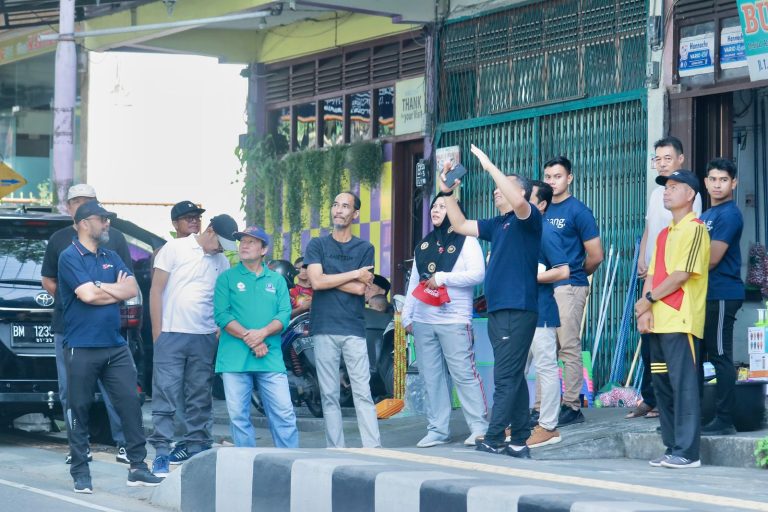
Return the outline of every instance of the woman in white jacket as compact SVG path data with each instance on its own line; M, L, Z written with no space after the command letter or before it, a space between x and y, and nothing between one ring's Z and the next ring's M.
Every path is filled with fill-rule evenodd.
M416 445L423 448L449 443L451 439L449 425L451 410L451 399L447 382L446 367L455 385L471 435L463 443L468 446L474 446L476 437L484 435L488 426L486 403L481 379L475 366L471 320L474 287L484 281L485 265L482 250L476 238L459 235L453 232L446 214L444 194L440 193L432 202L430 212L434 230L417 244L402 319L405 329L414 335L419 370L424 380L427 400L428 432ZM416 298L413 293L418 287L426 287L427 294L422 294L430 303L444 302L434 306ZM438 295L445 297L445 291L450 301L438 300Z

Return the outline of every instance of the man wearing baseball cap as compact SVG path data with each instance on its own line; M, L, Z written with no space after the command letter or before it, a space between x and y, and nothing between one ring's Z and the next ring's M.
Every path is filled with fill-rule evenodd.
M177 203L172 207L170 217L176 233L176 238L183 238L192 234L199 234L201 227L201 216L206 210L200 207L191 201L186 200Z
M68 399L68 382L64 354L64 337L65 325L61 298L58 294L58 266L60 254L71 245L77 234L76 223L61 229L52 234L48 242L41 270L43 287L55 298L52 322L56 352L56 360L59 389L59 397L66 420L69 408ZM129 462L125 446L126 442L120 420L102 383L99 379L97 383L105 405L113 438L118 448L116 460L123 463ZM107 223L105 234L108 238L100 247L114 251L129 270L133 271L132 261L125 237L121 232ZM74 218L79 206L98 200L94 187L84 183L74 185L69 188L67 196L67 207L70 215ZM71 453L66 456L66 464L71 463Z
M150 297L150 309L154 346L153 379L153 417L154 431L150 439L157 452L152 471L159 476L168 475L170 463L181 463L213 443L206 428L212 413L212 400L211 391L214 360L217 346L216 327L213 314L213 298L216 279L231 266L222 251L236 249L235 236L237 225L232 217L222 214L212 218L209 225L202 233L172 240L165 244L155 258ZM174 416L177 408L184 408L184 449L174 451L174 460L170 460L170 445L174 435ZM183 389L184 403L177 403Z
M655 182L665 187L663 198L664 207L672 213L672 222L658 234L641 297L635 304L638 329L641 333L649 334L653 383L660 415L662 440L666 448L665 454L648 462L654 467L691 468L700 466L700 405L698 365L699 344L704 332L710 251L710 239L705 224L697 218L693 208L694 200L699 190L699 180L695 174L686 170L677 170L666 176L658 176Z
M127 456L130 466L127 482L128 486L156 486L163 480L151 474L146 464L146 442L142 424L140 399L136 389L137 375L132 355L125 340L120 333L120 314L119 303L134 297L139 293L133 274L115 252L101 247L109 238L109 221L115 216L96 201L88 201L76 210L74 217L77 235L61 253L58 266L58 279L65 323L64 337L67 345L65 354L69 385L68 431L72 458L70 472L73 478L75 493L93 493L89 464L88 433L89 413L98 378L102 380L120 418L125 436Z
M280 335L290 321L291 305L286 281L282 275L269 269L263 260L269 249L270 238L260 227L252 226L234 234L239 242L240 264L219 276L216 283L214 305L215 320L221 331L215 369L222 377L234 444L238 447L256 447L256 433L250 418L252 391L258 387L267 418L274 446L280 448L298 448L298 434L294 409L282 354Z

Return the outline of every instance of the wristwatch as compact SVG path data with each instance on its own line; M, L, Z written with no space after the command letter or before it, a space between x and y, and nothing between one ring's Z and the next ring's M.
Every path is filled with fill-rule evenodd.
M97 288L101 288L102 282L97 280L95 282L94 280L94 284Z
M651 304L655 303L657 300L652 297L651 291L647 291L649 292L646 292L645 297Z

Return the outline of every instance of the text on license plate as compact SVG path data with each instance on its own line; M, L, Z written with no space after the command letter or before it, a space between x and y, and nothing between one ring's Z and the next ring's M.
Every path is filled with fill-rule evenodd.
M38 346L52 344L54 343L54 337L51 324L39 324L26 323L22 324L11 324L11 335L12 345L17 347L26 346Z

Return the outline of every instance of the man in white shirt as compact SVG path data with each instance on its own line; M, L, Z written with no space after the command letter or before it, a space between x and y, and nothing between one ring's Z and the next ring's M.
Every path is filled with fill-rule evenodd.
M209 446L211 441L205 428L212 414L212 400L211 391L214 361L217 347L216 326L213 314L213 297L216 278L231 266L222 251L236 249L234 234L238 230L236 222L226 214L212 217L209 227L198 235L194 234L168 242L156 256L150 296L150 308L154 345L153 381L153 416L154 431L149 440L156 450L153 471L156 476L168 475L170 463L180 463ZM184 449L179 453L174 452L174 461L170 460L170 444L174 434L174 417L177 406L185 410ZM176 403L183 391L183 404Z
M659 185L651 193L648 200L645 229L641 240L637 271L639 279L645 279L652 256L655 250L655 242L661 230L667 227L672 220L672 213L664 207L663 199L664 187ZM655 150L654 164L659 176L668 176L674 172L681 169L685 161L682 142L677 138L670 135L655 142L654 146ZM644 367L640 390L643 399L634 411L628 414L626 418L633 418L645 416L657 417L656 400L651 381L651 360L648 336L642 335L641 353ZM701 196L697 193L692 207L697 217L701 214L702 207Z

